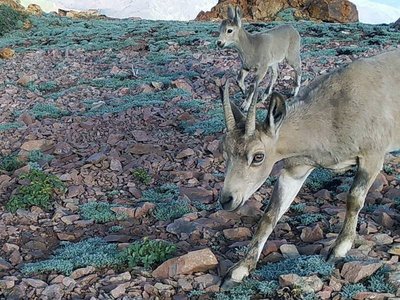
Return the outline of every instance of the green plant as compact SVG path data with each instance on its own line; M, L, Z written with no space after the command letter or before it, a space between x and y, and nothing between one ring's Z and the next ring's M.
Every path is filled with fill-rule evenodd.
M30 114L36 118L40 119L48 117L53 118L58 118L69 114L52 104L38 103L34 105L30 111Z
M6 123L0 124L0 132L2 131L6 131L12 129L17 129L23 126L22 125L22 124L18 122L8 122L10 123Z
M109 229L109 232L118 232L122 230L123 228L123 227L118 225L114 225L115 226L111 226Z
M0 170L4 170L8 172L12 172L20 168L24 165L23 161L19 158L19 156L15 154L11 154L0 158Z
M22 271L24 274L43 273L55 272L70 275L73 270L83 267L91 266L99 268L108 267L113 267L122 265L122 260L116 244L109 244L101 238L90 238L76 243L66 242L61 242L61 246L57 249L54 252L50 259L33 263L27 263L22 267Z
M141 183L147 185L151 183L151 177L145 169L141 168L137 168L137 169L132 170L132 174L135 179Z
M291 219L290 222L293 224L299 224L307 226L313 224L317 222L325 219L326 217L325 215L318 213L305 213Z
M252 296L260 295L269 297L273 297L276 293L279 287L278 281L260 281L252 279L246 279L239 285L227 291L223 292L216 293L214 299L219 300L228 300L233 299L237 300L248 299L252 299Z
M299 204L294 204L290 206L290 209L295 212L298 213L303 213L305 211L306 205L305 203L297 203Z
M33 206L37 206L48 210L51 206L51 201L55 192L60 191L64 191L65 188L64 185L59 178L53 175L44 172L40 170L33 169L27 173L23 174L19 177L20 179L28 182L27 185L20 186L18 192L10 198L6 205L6 209L11 212L14 212L19 209L27 209Z
M30 162L34 162L39 163L37 162L42 162L46 163L50 161L54 158L54 156L47 154L44 153L40 150L33 150L28 153L28 161Z
M173 199L178 197L180 192L179 193L179 188L174 184L163 184L161 186L143 191L142 196L142 200L155 203L157 202L161 202L167 199Z
M285 274L296 274L300 276L309 276L315 274L325 277L329 276L333 272L334 268L333 264L326 262L323 257L316 255L312 255L310 256L302 256L295 258L286 259L275 263L269 263L256 270L256 274L260 276L264 279L268 281L273 280L278 280L279 276Z
M193 211L192 207L191 207L187 201L179 199L175 200L170 200L156 204L156 209L155 207L154 215L158 220L163 221L167 221L176 219L181 217L184 215Z
M17 11L13 9L10 6L2 4L0 6L0 37L4 35L4 34L13 30L19 29L22 28L23 22L27 18L26 14Z
M309 175L304 185L314 192L318 191L322 189L329 183L333 180L334 177L333 172L327 169L317 168Z
M206 292L203 290L192 290L188 295L189 298L197 297L205 294Z
M389 272L388 271L386 267L381 267L376 273L369 277L367 281L366 282L366 287L367 287L369 291L373 292L384 293L390 293L395 294L397 289L385 278L385 274Z
M107 202L88 202L79 206L79 213L82 219L90 220L94 220L94 222L99 223L105 223L113 221L122 220L126 218L126 216L122 214L118 214L111 210L111 208L118 206Z
M355 283L357 284L350 284L346 285L342 288L341 295L345 300L349 300L353 299L354 296L361 292L367 291L367 289L364 285L360 283Z
M133 268L137 266L142 266L146 268L150 268L172 257L172 256L176 251L176 246L167 242L160 240L150 240L145 238L141 241L133 243L129 246L123 250L120 256L122 261L127 264L129 268Z
M290 22L295 21L294 15L295 9L293 8L286 8L288 9L281 10L277 15L277 19L281 21Z

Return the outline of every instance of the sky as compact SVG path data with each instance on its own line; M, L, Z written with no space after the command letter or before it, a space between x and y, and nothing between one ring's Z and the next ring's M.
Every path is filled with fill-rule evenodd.
M46 11L56 11L58 8L80 10L97 9L102 13L110 17L120 18L135 17L140 17L144 19L163 20L193 20L201 10L207 11L211 9L219 0L111 0L21 0L21 3L26 6L30 3L37 3ZM357 6L360 22L373 24L386 23L391 23L400 18L400 0L350 0Z

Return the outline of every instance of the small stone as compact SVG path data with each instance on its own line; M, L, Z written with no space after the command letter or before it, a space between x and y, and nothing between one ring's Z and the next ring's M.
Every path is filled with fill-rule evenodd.
M386 300L390 298L395 296L394 294L386 293L368 292L359 292L361 293L357 293L352 299L357 300L371 300L369 299L378 300ZM398 299L397 297L396 299Z
M2 271L12 269L12 265L8 262L2 258L0 258L0 271Z
M193 286L192 285L188 280L184 278L180 278L179 280L178 278L178 286L180 286L182 290L188 292L186 291L191 291L193 290Z
M302 291L306 293L313 293L322 290L323 284L322 280L320 279L315 275L314 275L307 277L300 277L299 275L295 274L288 274L286 275L280 275L279 278L279 283L281 287L294 287L296 286L301 287Z
M15 281L13 280L7 279L9 280L5 279L1 279L3 280L0 280L0 290L10 289L14 287L15 285Z
M110 168L112 171L116 171L121 172L122 170L122 165L120 161L121 160L115 159L111 159L110 164Z
M393 228L395 221L385 212L380 212L376 221L383 226L389 229Z
M115 299L120 297L126 294L126 288L131 284L128 282L125 283L120 284L110 292L111 294Z
M388 185L388 182L385 176L381 173L379 173L376 178L374 182L370 188L369 190L370 192L374 191L381 192L383 188L383 187Z
M400 256L400 244L396 244L392 246L388 251L388 253L395 255L396 255Z
M29 75L27 74L23 74L17 81L17 83L23 86L27 86L29 83L34 81L38 79L38 75L36 74Z
M283 256L283 257L288 258L295 258L300 256L300 255L295 245L289 244L284 244L280 246L280 250Z
M44 151L49 150L53 145L53 143L54 142L43 139L38 139L40 140L32 140L25 142L21 145L21 149L25 151L29 151L38 150Z
M252 234L249 228L245 227L238 227L236 228L229 229L225 229L224 228L223 233L225 237L226 238L230 240L246 240L251 237Z
M0 49L0 59L10 59L14 57L15 55L15 51L12 49L7 47L5 48Z
M62 217L61 216L61 221L65 223L66 225L70 225L72 224L76 221L80 219L80 216L77 214L73 214L75 215L70 215Z
M26 284L35 288L44 288L48 286L49 285L45 282L41 280L30 278L26 279L25 277L23 280L22 278L22 282L26 283Z
M318 241L324 238L324 234L319 224L317 224L313 227L307 227L303 228L301 233L300 238L303 241L309 243L313 242Z
M110 134L107 140L107 144L111 145L115 145L124 138L124 135L122 134Z
M100 162L106 158L106 155L105 154L100 152L101 153L95 153L90 156L85 160L89 163L95 164Z
M199 285L198 288L203 289L214 285L220 282L220 277L210 274L205 274L195 278L194 281Z
M167 278L172 277L179 274L191 274L197 272L204 272L214 268L219 264L215 256L209 248L200 250L193 251L179 257L173 258L165 262L155 269L151 274L156 278Z
M347 281L351 283L356 283L370 276L382 266L381 262L372 263L367 261L352 261L344 264L342 269L341 272L341 276Z
M195 153L193 149L188 148L184 150L183 150L176 155L176 157L177 159L181 159L191 156L195 155Z
M150 136L148 135L146 131L142 130L134 130L131 132L134 138L137 142L145 142L151 140Z
M62 283L66 288L73 289L76 285L76 281L73 279L69 277L65 277L62 279Z
M122 273L116 276L111 277L109 281L112 282L113 282L130 281L132 278L131 274L129 273L131 272L126 272Z
M326 189L321 189L323 190L320 190L314 194L314 197L325 200L330 201L332 198L331 193L330 191Z
M371 239L373 241L377 244L380 245L388 245L393 243L393 239L390 235L382 233L378 233L374 235L373 235Z
M42 295L47 297L47 299L56 300L60 300L63 298L64 294L64 293L60 285L58 284L48 285L42 292Z
M70 277L73 279L77 279L87 275L95 272L97 270L93 267L91 266L87 266L89 267L81 268L77 269L71 273Z
M36 16L41 16L43 15L43 11L39 5L38 4L34 4L32 3L30 4L29 4L26 10L28 13Z

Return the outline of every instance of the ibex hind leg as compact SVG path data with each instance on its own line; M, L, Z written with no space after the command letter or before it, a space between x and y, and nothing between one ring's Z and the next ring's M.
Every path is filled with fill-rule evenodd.
M347 208L344 223L340 232L328 255L327 260L333 262L344 257L351 248L356 235L356 231L358 215L364 204L365 198L369 189L373 183L383 164L383 155L381 156L372 156L364 157L359 159L358 169L349 193L347 200Z
M263 99L262 97L262 102L266 102L265 101L271 94L273 90L273 88L277 80L278 76L278 64L274 64L270 66L271 71L272 71L270 84L267 90L268 90L268 93L264 94Z

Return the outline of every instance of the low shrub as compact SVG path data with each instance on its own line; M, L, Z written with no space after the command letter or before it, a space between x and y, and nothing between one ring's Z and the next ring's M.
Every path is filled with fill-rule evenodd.
M34 169L20 176L20 180L29 182L25 185L20 186L18 192L10 198L6 205L6 209L11 212L14 212L19 209L27 209L33 206L37 206L48 210L52 204L52 200L55 192L60 191L64 191L65 187L59 178L53 175L44 172L40 170Z

